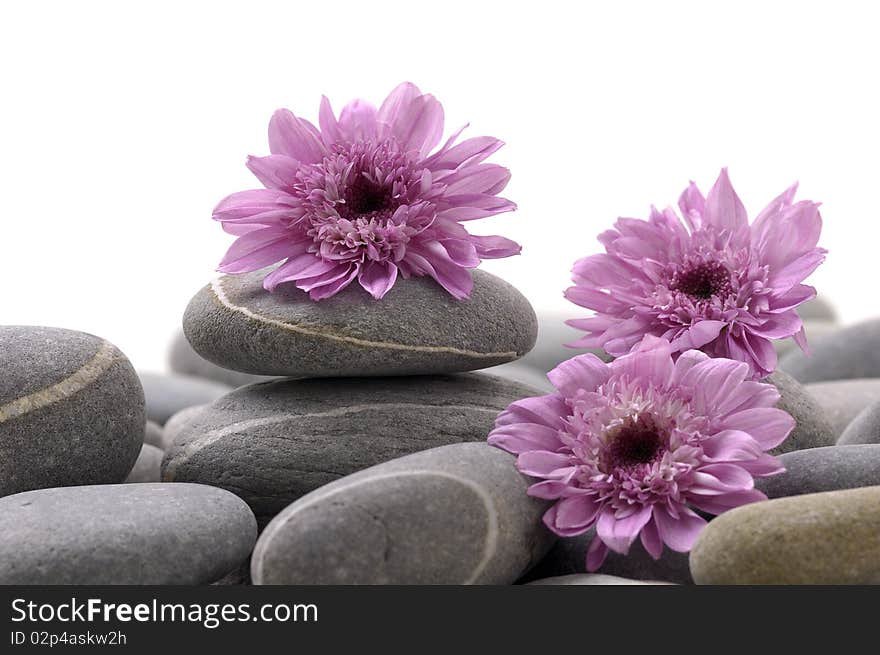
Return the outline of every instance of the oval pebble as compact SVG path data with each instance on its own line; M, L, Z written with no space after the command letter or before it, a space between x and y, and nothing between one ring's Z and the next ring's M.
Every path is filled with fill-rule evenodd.
M230 490L245 499L263 523L296 499L319 487L351 473L411 453L451 443L485 440L499 412L517 399L542 393L530 387L484 374L473 373L441 376L344 379L282 380L246 386L226 395L193 417L174 434L163 464L163 480L209 484Z
M163 427L153 421L147 420L145 428L144 443L154 446L160 449L164 450L163 440L164 438L164 432Z
M540 520L548 504L525 494L530 481L515 469L515 457L485 443L448 445L388 462L322 487L289 506L270 523L260 537L252 558L251 571L254 584L511 584L544 555L554 538Z
M838 380L815 383L804 385L807 390L819 403L835 434L839 436L860 412L873 403L880 402L880 378L859 378L848 380Z
M230 370L216 365L200 356L192 347L187 340L181 329L175 334L169 350L168 361L171 371L178 374L203 378L221 383L234 388L254 383L271 380L272 376L262 376Z
M854 418L841 435L838 441L838 445L869 444L880 444L880 401L868 406Z
M821 406L805 388L789 375L782 371L777 370L763 381L775 385L781 396L776 406L790 414L796 421L795 427L783 443L770 451L774 455L803 449L834 445L836 438L836 434L824 415Z
M146 372L140 372L139 376L143 387L146 400L147 417L159 425L164 425L171 416L188 407L210 403L234 389L228 385L192 376L170 375Z
M125 481L127 483L134 483L161 482L161 464L164 454L162 450L154 446L144 443L134 466L128 475Z
M222 277L202 289L190 302L183 319L185 335L197 353L219 366L247 373L301 377L381 376L443 373L481 369L517 359L530 350L535 343L537 328L535 314L525 297L506 282L482 270L474 270L474 289L469 299L458 302L429 277L417 277L398 281L381 301L376 301L355 283L331 298L314 303L304 292L287 283L271 294L261 287L265 271Z
M237 497L223 490L201 485L179 484L122 484L48 489L26 492L0 499L0 584L11 585L207 584L219 579L235 569L247 558L256 539L256 523L248 507Z
M787 469L782 473L755 480L755 486L770 498L774 498L860 487L880 485L880 445L855 445L851 446L833 446L801 450L783 454L778 457Z
M144 435L145 417L143 391L131 363L115 346L96 336L74 331L48 327L22 326L0 326L0 440L0 496L38 488L86 484L121 483L137 460Z
M788 497L750 504L729 511L710 522L702 531L690 555L690 567L697 584L807 584L822 585L880 584L880 485Z
M185 408L176 413L168 419L164 427L163 433L162 446L163 450L168 450L171 446L180 430L202 411L210 406L210 404L205 404Z
M799 350L790 352L780 359L778 366L803 383L808 383L832 380L880 377L880 319L874 319L843 328L833 333L810 341L811 356L806 355Z

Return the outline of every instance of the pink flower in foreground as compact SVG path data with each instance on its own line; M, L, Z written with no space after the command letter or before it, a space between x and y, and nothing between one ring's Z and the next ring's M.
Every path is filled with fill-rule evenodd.
M213 215L229 233L239 236L221 262L220 272L239 273L257 270L283 260L283 264L265 277L264 286L268 291L289 280L316 300L329 298L356 280L375 298L383 298L399 276L431 276L458 300L469 297L472 287L471 270L483 259L518 255L521 246L501 236L476 236L469 234L462 223L516 209L514 203L498 196L511 177L507 168L483 162L504 144L493 137L477 137L454 143L462 130L457 131L433 155L444 129L444 112L439 101L406 82L395 88L378 109L360 99L349 103L336 118L326 97L321 100L318 127L284 109L276 111L269 124L270 156L249 158L247 165L266 188L233 193L218 204Z
M749 226L746 212L730 183L725 168L705 199L692 182L678 200L685 224L670 207L661 212L653 208L648 221L621 217L613 228L598 237L607 252L580 259L573 268L574 285L564 293L571 302L595 311L595 317L568 321L570 325L588 333L570 346L600 347L616 357L636 346L647 333L670 340L674 352L698 348L713 356L727 357L748 363L757 378L773 372L778 359L770 340L791 337L806 351L806 340L801 319L794 308L815 296L815 289L800 283L823 261L827 250L816 247L822 226L817 203L807 201L793 202L796 184L770 203Z
M637 536L653 558L660 557L664 543L674 551L688 552L706 521L693 510L716 514L766 497L754 488L753 478L783 472L780 461L765 452L781 444L795 425L793 420L785 411L773 407L780 397L774 386L747 379L750 371L745 363L709 356L690 349L673 362L668 342L648 336L636 351L606 364L590 353L565 361L547 375L558 392L515 402L499 415L488 443L518 455L517 466L523 474L543 479L528 489L531 496L557 501L544 515L545 524L560 537L576 536L596 525L596 535L587 552L587 569L594 572L603 562L608 548L625 555Z

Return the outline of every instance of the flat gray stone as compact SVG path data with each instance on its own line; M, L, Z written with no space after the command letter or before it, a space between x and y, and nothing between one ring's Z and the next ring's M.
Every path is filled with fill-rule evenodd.
M136 460L143 440L145 420L143 391L130 362L115 346L96 336L58 328L27 326L0 326L0 489L0 496L41 488L85 484L119 483L123 481Z
M514 456L484 443L448 445L381 464L323 487L290 505L270 523L259 539L252 558L251 571L254 584L511 584L540 559L554 539L541 520L548 503L525 495L531 481L516 470Z
M485 440L499 412L515 400L542 393L530 387L489 375L473 373L441 376L344 379L280 380L238 388L191 418L175 433L163 463L163 480L208 484L232 491L247 501L261 522L268 520L296 499L317 488L349 474L401 456L447 444Z
M573 574L542 579L531 581L528 585L582 586L580 585L668 585L673 583L659 581L639 580L630 579L606 574Z
M820 405L806 389L794 379L783 371L777 370L763 381L776 385L781 397L777 407L787 412L795 419L796 425L785 441L770 452L774 455L803 449L834 445L836 438L836 434L824 414Z
M153 421L147 420L145 428L144 439L144 443L151 445L164 450L163 440L164 436L164 432L163 427Z
M555 389L549 381L545 373L520 361L516 361L510 363L494 366L483 370L481 373L493 375L527 385L539 390L544 394L554 393Z
M880 378L860 378L848 380L838 380L814 383L804 385L807 390L819 403L835 434L839 436L860 412L873 403L880 402Z
M208 584L237 568L248 556L256 538L256 521L247 506L233 494L208 486L181 484L123 484L46 489L18 494L0 499L0 585L101 585L114 584L143 585Z
M127 483L142 483L161 482L161 464L164 454L162 450L154 446L144 443L134 466L128 475L125 481Z
M880 319L873 319L840 329L832 334L810 341L812 356L807 356L799 351L792 351L780 359L778 366L803 383L808 383L832 380L880 377Z
M598 573L643 581L659 581L680 584L693 584L688 563L688 553L678 553L665 547L658 560L654 560L644 549L639 540L635 541L627 555L622 555L610 550ZM562 576L585 574L587 550L595 535L595 527L576 537L560 538L540 563L529 572L523 581L528 582L541 579Z
M755 486L770 498L774 498L869 486L880 485L880 444L872 445L833 446L803 450L783 454L779 456L786 469L783 473L755 480Z
M179 432L190 420L196 416L203 410L211 406L209 404L205 404L185 408L176 413L168 419L163 429L162 450L168 450Z
M230 386L201 378L174 374L168 375L140 371L139 376L145 393L147 413L149 419L160 425L164 425L171 416L188 407L210 403L232 390Z
M255 375L231 370L216 365L200 356L192 347L187 340L181 329L174 336L169 350L168 361L171 371L179 374L209 379L234 388L248 384L266 381L274 379L270 376Z
M867 407L861 412L856 417L848 426L841 435L838 441L838 445L867 444L880 444L880 401Z
M453 298L432 279L423 277L399 280L380 302L353 284L332 298L316 302L289 283L269 294L261 285L266 271L222 277L202 289L191 301L182 320L186 337L199 355L222 367L248 373L304 377L382 376L444 373L480 369L514 360L528 352L535 343L537 327L535 314L525 297L508 283L480 269L473 271L474 287L471 297L461 302Z
M800 584L830 585L853 584L880 584L880 485L781 498L745 505L724 513L709 523L701 532L690 554L690 566L696 584L773 584L777 585Z

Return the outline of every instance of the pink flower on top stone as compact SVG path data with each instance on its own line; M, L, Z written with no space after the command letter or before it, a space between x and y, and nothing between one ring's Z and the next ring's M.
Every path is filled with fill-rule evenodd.
M510 178L508 169L484 161L504 144L493 137L474 137L456 143L460 129L435 151L444 130L444 113L440 102L408 82L395 88L378 109L360 99L350 102L336 118L326 97L321 102L318 127L284 109L277 110L269 123L270 156L249 158L247 165L266 188L234 193L219 203L213 214L227 232L238 236L218 268L225 273L246 273L283 261L263 282L270 292L283 282L293 282L315 301L331 297L355 280L375 298L383 298L399 276L430 276L458 300L469 297L472 287L471 270L483 259L518 255L521 246L501 236L476 236L469 233L463 223L516 209L513 202L498 196Z
M778 358L770 340L791 337L806 351L806 337L796 307L815 296L815 289L802 283L824 259L827 250L817 247L822 225L817 203L806 201L793 202L796 184L770 203L749 226L745 210L724 169L706 199L692 182L679 199L683 222L670 207L661 212L652 208L649 220L623 218L598 238L607 252L580 259L573 268L574 285L564 295L574 303L595 311L594 317L567 321L571 325L588 333L572 346L602 348L615 357L630 351L647 334L669 339L674 353L697 348L713 356L731 358L748 363L755 377L763 377L774 371Z
M674 551L688 552L706 521L696 510L715 515L744 504L766 499L765 495L754 488L754 478L783 472L780 461L765 452L781 444L795 426L793 418L774 406L780 395L774 386L748 379L750 371L745 363L723 358L712 358L697 350L686 351L674 362L670 343L648 335L636 350L607 364L592 354L580 355L561 364L547 375L557 393L516 401L500 414L488 443L518 455L517 468L523 473L541 480L528 489L531 496L556 501L544 515L545 524L556 534L566 537L582 534L595 525L597 535L588 549L587 568L593 572L601 565L609 548L625 555L637 537L655 560L661 555L664 543Z

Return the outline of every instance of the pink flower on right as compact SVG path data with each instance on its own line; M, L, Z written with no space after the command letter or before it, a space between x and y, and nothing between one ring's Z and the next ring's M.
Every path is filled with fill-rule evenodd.
M573 268L573 284L564 295L574 303L595 311L595 316L567 321L570 326L586 331L586 335L570 346L602 348L614 357L630 352L648 334L670 341L673 354L696 348L714 357L723 357L746 362L757 379L775 371L778 358L770 340L792 337L806 351L806 336L796 306L816 296L815 288L802 283L824 260L827 250L817 247L822 225L817 203L810 201L793 202L797 184L769 203L750 226L745 210L724 169L705 199L692 182L678 200L683 220L670 207L661 212L652 207L649 220L623 218L598 237L607 252L580 259Z
M648 335L633 352L606 364L593 354L579 355L559 365L547 375L556 390L553 394L516 401L500 414L488 443L517 455L518 470L539 480L527 491L531 496L554 501L543 517L548 528L563 538L582 534L595 525L597 533L587 552L587 570L596 571L610 549L625 555L637 537L651 557L660 558L664 543L674 551L688 552L707 520L694 510L716 515L740 505L767 499L754 485L754 479L783 472L781 462L767 452L781 444L796 424L787 412L774 407L780 396L775 386L749 379L749 367L743 362L711 357L697 350L685 351L674 361L668 342Z

